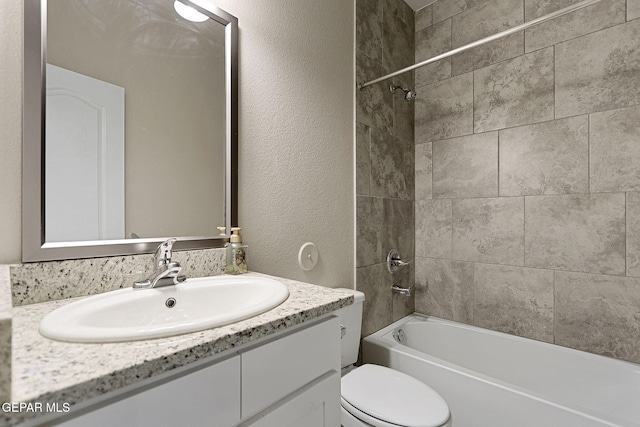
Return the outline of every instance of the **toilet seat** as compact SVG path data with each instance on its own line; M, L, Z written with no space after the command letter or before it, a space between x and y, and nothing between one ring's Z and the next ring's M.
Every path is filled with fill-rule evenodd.
M355 369L344 376L341 382L342 394L341 399L343 408L355 417L367 423L377 427L439 427L445 425L450 417L449 409L446 403L438 393L428 386L415 378L398 371L378 365L365 364Z

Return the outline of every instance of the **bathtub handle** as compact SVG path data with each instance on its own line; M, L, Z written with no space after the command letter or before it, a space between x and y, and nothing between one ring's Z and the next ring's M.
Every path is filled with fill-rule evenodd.
M392 265L400 267L411 265L412 261L404 261L400 259L395 259L391 260Z
M413 261L405 261L401 259L401 255L397 249L392 249L389 253L387 257L387 268L390 274L395 274L399 268L410 265Z
M411 289L409 288L403 288L397 285L394 285L391 287L392 293L400 294L406 296L411 296Z

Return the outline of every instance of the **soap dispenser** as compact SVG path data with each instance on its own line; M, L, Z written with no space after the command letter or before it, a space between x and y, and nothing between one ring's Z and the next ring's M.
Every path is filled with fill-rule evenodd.
M226 249L229 245L229 237L226 236L226 227L217 227L220 233L219 236L222 240L224 242L224 246Z
M226 273L231 274L242 274L248 272L247 266L246 255L247 245L242 243L242 236L240 235L241 227L232 227L231 229L232 233L230 239L230 243L227 249L227 262Z

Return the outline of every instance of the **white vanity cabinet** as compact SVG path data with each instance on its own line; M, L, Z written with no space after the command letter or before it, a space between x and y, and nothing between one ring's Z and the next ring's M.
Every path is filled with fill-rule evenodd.
M336 427L340 425L340 376L336 371L325 375L302 389L298 390L289 397L274 405L262 414L242 423L240 427L270 427L274 426L283 427Z
M140 392L59 424L66 427L157 426L235 426L240 420L240 385L237 380L240 374L240 356L235 356Z
M205 366L159 384L147 384L142 391L132 391L110 398L111 403L92 406L98 408L57 424L64 427L95 427L121 425L136 427L167 426L201 426L224 427L238 426L275 427L334 427L340 425L340 325L337 317L333 316L276 335L259 343L243 347Z
M241 425L292 427L340 426L340 366L341 362L340 325L338 318L333 317L318 325L270 342L255 348L240 352L242 376L242 397L241 402L243 419L251 418Z

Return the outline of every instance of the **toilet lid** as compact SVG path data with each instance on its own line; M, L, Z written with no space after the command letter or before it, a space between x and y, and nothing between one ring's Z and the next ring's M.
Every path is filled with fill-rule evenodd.
M366 364L355 369L342 377L341 384L342 398L355 409L376 419L395 425L410 427L435 427L442 426L450 417L449 409L445 401L436 391L417 379L398 371L376 365Z

